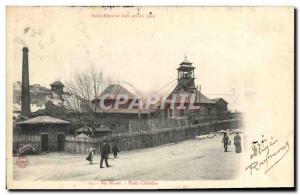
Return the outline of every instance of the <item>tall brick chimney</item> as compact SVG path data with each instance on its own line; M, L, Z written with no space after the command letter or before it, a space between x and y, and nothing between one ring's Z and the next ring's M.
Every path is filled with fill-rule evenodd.
M30 106L30 98L29 79L29 75L28 58L28 54L29 50L27 47L23 47L22 51L23 51L22 71L22 84L21 103L21 113L23 116L30 117L31 113Z

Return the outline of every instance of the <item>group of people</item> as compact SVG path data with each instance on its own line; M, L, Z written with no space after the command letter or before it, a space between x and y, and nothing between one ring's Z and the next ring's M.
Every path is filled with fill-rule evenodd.
M117 153L118 155L119 150L116 144L113 146L111 150L110 144L109 144L105 142L101 145L100 151L101 155L100 162L100 168L103 168L103 162L105 162L106 167L110 167L110 165L108 163L109 154L112 152L114 156L114 158L117 158ZM235 152L237 153L241 153L242 152L241 143L241 137L238 132L234 137ZM222 142L224 147L224 152L228 152L228 145L230 145L230 142L229 137L226 132L224 134ZM89 162L89 164L93 164L93 158L95 154L96 151L95 148L91 148L87 157L86 158Z
M103 168L103 162L105 162L106 167L110 167L110 165L108 163L109 154L112 152L114 156L114 158L117 158L117 154L119 151L119 150L116 144L112 147L112 150L111 149L110 144L109 144L105 142L101 144L100 151L101 156L100 161L100 168ZM87 158L86 156L86 160L88 160L90 165L93 164L93 158L95 154L96 151L95 148L91 148L89 152Z
M235 152L237 153L241 153L242 152L241 143L241 137L238 132L237 132L235 136L234 137ZM229 135L228 137L227 133L224 133L223 139L222 141L224 148L224 152L227 152L228 150L228 145L230 145Z

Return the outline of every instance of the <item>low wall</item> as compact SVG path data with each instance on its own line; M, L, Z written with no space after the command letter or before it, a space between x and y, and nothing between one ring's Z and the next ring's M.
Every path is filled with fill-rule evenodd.
M66 137L65 144L65 152L80 154L87 154L90 147L96 147L96 153L100 153L101 149L101 144L104 142L108 142L112 147L115 143L117 145L120 151L127 151L144 148L153 147L165 144L172 143L195 138L196 135L203 135L218 131L222 129L234 129L242 127L242 121L239 119L233 119L229 120L226 120L187 126L179 128L172 128L162 129L154 131L146 131L132 132L121 134L114 134L98 138L79 139L74 137Z

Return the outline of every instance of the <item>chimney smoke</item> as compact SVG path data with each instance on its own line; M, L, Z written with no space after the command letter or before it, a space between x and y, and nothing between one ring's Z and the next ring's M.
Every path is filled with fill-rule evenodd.
M22 71L22 83L21 102L21 113L23 116L30 117L31 113L30 106L30 96L29 81L29 77L28 58L28 54L29 50L27 47L23 47L22 51L23 51Z

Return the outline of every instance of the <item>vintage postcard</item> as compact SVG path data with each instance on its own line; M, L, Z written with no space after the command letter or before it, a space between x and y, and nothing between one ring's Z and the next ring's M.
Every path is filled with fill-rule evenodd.
M293 7L99 7L78 7L8 6L6 10L7 86L7 189L201 189L294 187L294 94L294 53L295 11Z

